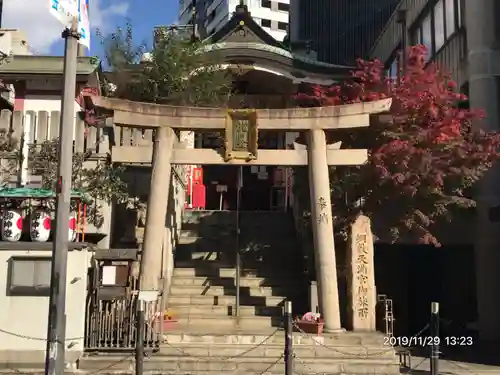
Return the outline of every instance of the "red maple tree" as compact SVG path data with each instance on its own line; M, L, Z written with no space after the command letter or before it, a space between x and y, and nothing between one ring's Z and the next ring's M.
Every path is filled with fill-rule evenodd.
M333 204L339 229L344 233L351 219L361 210L372 219L375 235L382 240L393 242L399 239L416 239L421 243L439 245L438 224L451 221L458 211L474 207L475 203L470 190L499 157L500 133L486 133L473 127L474 121L482 119L482 111L463 108L460 104L467 100L466 96L456 91L456 86L449 74L434 64L426 64L427 49L423 46L412 46L407 51L406 65L400 78L394 80L385 76L383 64L379 61L367 61L359 60L351 78L341 84L328 87L309 86L296 95L295 99L298 106L325 106L370 101L392 97L391 113L374 117L369 128L333 132L329 135L336 141L342 140L342 148L367 148L369 152L369 163L359 167L332 167L331 179Z

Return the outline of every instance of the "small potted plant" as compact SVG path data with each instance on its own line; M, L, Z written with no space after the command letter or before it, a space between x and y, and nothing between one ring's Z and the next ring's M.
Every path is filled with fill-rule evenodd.
M319 313L308 312L301 317L297 317L295 320L295 324L300 331L306 333L315 335L319 335L323 333L324 325L324 321L321 317Z
M164 311L163 316L162 318L161 313L157 313L157 319L159 324L162 324L162 331L166 331L170 330L174 328L178 322L174 317L173 312L172 314L171 310L168 309Z

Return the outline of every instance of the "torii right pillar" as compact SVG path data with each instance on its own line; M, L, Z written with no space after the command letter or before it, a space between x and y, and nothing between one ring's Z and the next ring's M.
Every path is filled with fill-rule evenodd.
M311 202L311 216L315 255L315 265L317 276L319 310L325 323L324 332L333 332L342 330L340 315L339 297L335 251L334 234L330 188L326 135L324 130L320 129L309 130L307 147L308 155L309 185Z

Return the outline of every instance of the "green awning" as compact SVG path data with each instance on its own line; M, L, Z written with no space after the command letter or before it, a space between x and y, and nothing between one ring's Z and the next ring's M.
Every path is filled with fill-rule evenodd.
M27 198L40 199L55 198L55 192L51 190L47 189L37 188L0 188L0 198ZM83 200L87 200L86 196L83 192L76 190L72 190L71 194L71 198Z

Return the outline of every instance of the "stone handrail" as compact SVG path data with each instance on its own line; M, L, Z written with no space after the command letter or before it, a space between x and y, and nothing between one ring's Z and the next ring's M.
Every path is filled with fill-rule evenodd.
M314 259L314 255L313 242L311 228L305 225L304 218L305 208L298 194L292 194L292 212L297 238L300 243L300 246L305 266L304 266L308 284L308 289L309 311L315 312L317 307L317 297L316 274Z
M163 262L162 273L163 285L162 292L160 297L161 301L161 311L167 310L167 303L171 285L171 280L174 267L174 259L175 251L179 238L184 210L185 194L185 177L180 168L173 168L171 182L168 207L166 220L164 246L163 247Z

